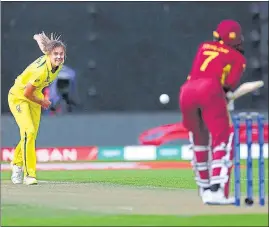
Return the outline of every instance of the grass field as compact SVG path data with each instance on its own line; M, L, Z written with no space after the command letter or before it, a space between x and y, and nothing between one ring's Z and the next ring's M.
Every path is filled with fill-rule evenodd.
M213 215L189 216L153 215L105 215L107 216L95 215L89 216L88 213L73 211L68 212L63 210L43 209L32 206L4 206L2 226L55 226L122 226L225 226L268 226L268 215L261 214L245 215ZM30 214L31 214L30 218L25 218ZM15 216L13 212L17 212Z
M149 190L144 188L151 188L144 201L150 201L151 194L161 195L161 196L151 203L162 206L161 201L159 204L157 199L165 201L163 195L167 195L167 199L177 200L172 196L185 193L177 190L189 190L191 193L189 198L182 199L182 203L171 203L170 209L173 210L179 209L175 206L186 206L186 209L195 210L197 205L192 203L197 196L192 170L188 169L178 169L176 170L105 170L83 171L64 171L58 172L48 171L38 172L38 179L43 181L64 182L72 182L77 187L73 189L74 194L69 193L73 184L66 185L66 188L60 184L51 186L51 184L47 183L43 185L30 187L24 186L16 186L6 183L10 176L10 172L1 172L1 178L5 185L2 189L2 195L6 193L7 198L2 200L2 205L1 209L2 215L2 226L25 226L34 225L53 226L62 225L69 226L80 225L91 226L95 225L134 226L141 226L145 225L158 226L214 226L268 226L268 214L259 212L259 207L257 203L254 210L248 210L248 214L240 213L241 208L228 207L225 209L238 209L238 214L211 212L201 214L181 212L171 215L159 213L155 215L150 212L141 212L129 214L131 212L118 212L106 213L89 210L86 205L80 209L76 208L67 208L60 201L67 201L73 197L78 200L80 195L85 193L85 187L80 183L91 183L91 185L86 187L86 191L94 190L95 195L87 202L90 206L94 201L94 197L103 188L95 188L95 185L105 185L105 193L99 196L103 199L102 203L103 205L111 192L111 197L122 196L123 201L131 197L126 190L136 190L130 195L138 196L141 191ZM258 186L258 172L256 161L253 168L254 190L257 194ZM245 169L241 169L242 177L241 183L242 191L246 192L246 176ZM266 188L266 192L268 192L268 162L266 159ZM29 200L18 199L19 192L21 197L29 197ZM60 195L66 193L65 197L59 200ZM13 189L14 193L10 199L9 196ZM57 191L58 200L53 193ZM144 202L144 207L148 206L148 202ZM162 188L159 191L153 187ZM60 202L54 203L53 200ZM142 211L143 207L138 208ZM231 184L233 187L233 179Z

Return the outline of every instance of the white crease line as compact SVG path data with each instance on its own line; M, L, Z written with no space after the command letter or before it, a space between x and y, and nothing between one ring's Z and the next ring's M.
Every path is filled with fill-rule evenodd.
M133 207L125 206L120 206L116 208L123 210L132 211L133 211Z
M129 206L117 206L113 207L113 206L108 208L112 211L116 209L117 210L133 211L134 210L133 207ZM107 209L107 206L103 205L104 206L92 206L90 207L92 211L93 210L94 212L94 210L98 210L103 208ZM70 210L81 210L80 208L73 206L67 206L69 207L65 207L65 209Z
M69 210L79 210L79 208L78 207L71 206L69 207L65 207Z

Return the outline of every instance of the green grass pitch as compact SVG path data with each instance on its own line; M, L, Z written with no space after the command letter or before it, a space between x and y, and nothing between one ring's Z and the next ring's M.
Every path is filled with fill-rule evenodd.
M120 226L204 226L268 226L268 214L255 214L213 215L182 216L168 215L90 215L83 211L72 211L63 209L40 207L29 204L14 204L2 203L1 208L1 226L58 226L60 225L69 226ZM61 171L56 172L50 171L38 172L38 179L52 181L85 182L108 183L120 185L143 186L147 186L169 188L197 189L193 177L193 173L191 169L177 169L175 170L105 170L83 171ZM254 162L253 175L254 190L257 194L258 186L258 175L257 162ZM246 169L241 169L241 181L242 193L246 191ZM266 192L268 192L268 160L265 161L265 174ZM1 180L10 180L10 172L1 172ZM233 187L233 177L231 184Z

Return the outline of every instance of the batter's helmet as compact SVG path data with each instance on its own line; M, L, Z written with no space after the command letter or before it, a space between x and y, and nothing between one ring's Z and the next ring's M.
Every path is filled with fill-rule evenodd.
M223 20L218 24L217 28L213 33L213 37L218 40L223 41L224 44L232 46L237 46L241 44L243 40L241 25L236 21L232 20Z

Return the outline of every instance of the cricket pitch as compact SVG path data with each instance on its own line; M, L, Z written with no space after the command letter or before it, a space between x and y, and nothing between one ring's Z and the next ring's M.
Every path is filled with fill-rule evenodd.
M19 185L14 185L9 181L1 181L1 194L2 204L25 204L45 207L50 208L55 208L88 212L92 214L139 214L176 215L189 216L207 214L227 214L268 213L268 204L263 207L259 207L257 198L255 198L255 204L251 207L247 207L243 204L240 208L232 205L222 206L213 206L203 205L201 200L198 195L197 190L183 189L172 189L148 187L144 187L122 186L113 184L91 183L80 183L48 181L40 181L38 185L33 186Z

